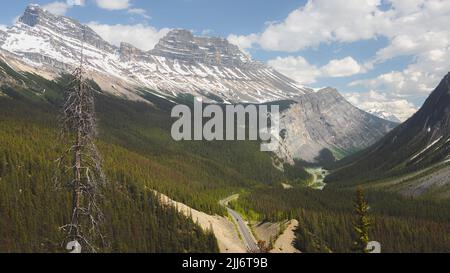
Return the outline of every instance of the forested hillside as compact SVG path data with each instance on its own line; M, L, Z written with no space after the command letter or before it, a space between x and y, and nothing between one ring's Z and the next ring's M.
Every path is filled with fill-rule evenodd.
M50 115L38 107L8 99L0 99L0 202L0 252L61 252L63 237L60 227L69 222L71 207L71 197L65 190L56 188L52 178L56 168L55 161L62 149L58 141L57 130L44 123ZM106 218L103 227L103 231L110 246L102 251L125 252L214 252L218 251L214 236L210 233L205 233L189 219L179 214L172 208L162 207L154 194L145 187L149 178L128 165L119 167L118 162L140 161L135 155L117 146L100 142L102 150L105 154L105 167L109 181L107 188L103 193L102 209ZM147 165L147 170L157 166ZM171 172L166 170L165 175L169 176ZM159 169L152 169L157 174Z
M286 219L298 219L300 224L296 232L296 247L303 252L352 252L353 236L354 232L353 225L356 220L353 204L354 190L343 190L327 189L323 191L301 188L286 190L280 187L255 190L248 194L242 196L234 205L237 210L257 218L261 221L278 221ZM372 226L369 239L381 242L383 253L390 252L450 252L450 246L450 202L446 201L417 200L390 193L371 191L367 192Z
M163 193L178 201L210 214L226 214L217 201L237 192L242 196L234 205L242 214L256 216L261 220L273 221L296 218L300 221L297 237L297 247L304 252L351 252L354 215L352 204L353 191L327 188L323 191L313 191L301 186L311 177L303 169L300 162L291 167L286 166L284 173L273 166L271 154L261 153L258 142L174 142L170 136L170 114L172 103L146 93L154 104L129 101L103 94L93 81L92 85L96 92L96 106L99 128L98 146L104 160L104 167L109 183L103 193L102 208L106 219L102 228L110 245L101 251L127 252L218 252L216 240L211 233L202 231L197 225L171 208L161 206L153 191ZM50 81L28 73L18 73L0 62L0 218L0 252L61 252L64 233L59 228L69 221L71 202L69 193L54 186L53 177L56 170L56 161L66 145L59 137L58 117L65 87L68 80L66 76ZM449 252L450 204L446 201L413 200L393 194L370 191L368 197L374 222L370 238L382 242L383 252ZM287 182L295 187L290 190L281 189L281 182ZM185 102L191 98L179 98Z
M432 167L448 165L450 152L450 72L442 80L424 103L420 110L405 122L393 130L378 142L370 147L336 163L329 166L334 170L326 180L336 186L350 186L363 183L371 183L379 180L406 175ZM439 189L439 185L428 185L427 189L433 186ZM444 181L440 187L447 185L449 181Z
M104 160L104 167L109 183L103 195L103 212L106 217L104 229L111 247L103 250L122 252L203 252L218 251L214 235L202 231L191 221L169 208L163 208L151 192L155 190L207 213L225 214L225 209L218 205L218 200L230 194L255 185L275 183L286 178L282 172L273 167L270 155L259 152L259 143L245 142L174 142L170 136L170 103L153 97L155 105L130 101L102 94L101 90L95 83L91 83L96 92L96 107L99 126L99 137L97 143ZM63 190L57 190L53 182L57 159L63 151L65 143L59 137L58 117L62 103L63 93L68 80L66 75L55 81L48 81L38 76L27 73L18 73L5 64L1 62L0 77L0 217L0 252L47 252L60 251L63 233L58 229L67 222L70 215L70 196Z

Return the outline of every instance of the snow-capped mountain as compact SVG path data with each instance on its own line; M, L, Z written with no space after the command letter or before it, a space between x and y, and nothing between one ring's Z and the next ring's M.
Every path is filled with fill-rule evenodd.
M104 40L90 28L70 18L54 15L36 5L29 5L15 25L0 34L0 48L18 57L30 65L55 72L66 71L79 63L80 53L82 47L87 67L100 77L113 77L124 87L119 92L128 97L132 95L126 90L138 86L161 92L164 96L174 96L188 92L194 95L206 95L210 93L225 101L238 102L263 102L294 97L310 91L264 64L253 60L225 39L217 38L194 37L188 30L173 30L157 44L154 50L143 51L123 42L119 48L110 44ZM118 91L116 85L110 85L110 91ZM108 83L111 80L102 80Z
M30 71L51 78L62 72L69 72L80 63L80 52L83 52L85 66L89 70L89 74L102 89L114 95L134 100L145 100L148 92L170 100L182 94L189 94L220 102L244 102L257 103L287 100L293 104L283 113L282 122L287 132L282 144L283 150L278 153L280 157L292 162L292 157L315 162L323 150L328 149L338 155L364 148L373 143L393 128L393 123L379 119L354 107L336 92L327 89L317 92L301 86L293 80L279 73L269 66L254 60L223 38L196 37L188 30L171 30L151 51L144 51L124 42L118 47L107 42L90 28L71 18L54 15L36 5L29 5L15 25L0 33L0 54L11 65L14 61L16 69Z
M401 123L401 120L394 115L394 114L387 112L384 110L382 110L374 108L374 109L367 110L367 112L373 115L383 119L391 121L397 123Z

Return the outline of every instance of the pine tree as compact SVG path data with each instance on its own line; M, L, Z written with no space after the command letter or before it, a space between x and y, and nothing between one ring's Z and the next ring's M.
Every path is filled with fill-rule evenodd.
M357 220L354 224L353 227L355 234L355 239L353 247L354 247L354 251L361 253L368 253L367 245L369 242L369 231L371 224L368 214L369 206L367 202L362 188L358 187L356 191L356 198L354 204L354 208L357 215Z

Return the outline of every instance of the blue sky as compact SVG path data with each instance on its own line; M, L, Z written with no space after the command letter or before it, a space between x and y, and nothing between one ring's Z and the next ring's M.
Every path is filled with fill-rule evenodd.
M144 49L148 49L171 28L182 28L189 29L200 35L209 35L226 37L258 60L268 63L281 72L308 86L316 88L328 86L337 88L353 103L366 110L375 109L392 113L403 120L415 111L450 68L448 60L450 53L450 32L446 26L450 20L450 1L440 0L150 0L51 0L33 1L17 0L2 6L0 25L10 25L29 3L37 3L53 12L69 16L89 25L111 43L117 43L121 40L133 43Z
M305 3L305 1L293 0L282 1L278 0L225 0L221 1L215 0L140 0L130 1L131 5L130 8L140 8L146 10L151 19L147 20L138 16L130 16L126 9L120 10L107 10L99 8L94 1L87 0L84 7L75 7L69 10L66 15L77 19L83 22L96 21L109 24L120 23L126 23L130 24L147 21L152 25L158 28L183 28L195 30L213 30L215 35L226 36L231 33L244 34L260 30L264 27L265 22L285 19L286 15L291 11ZM2 16L0 20L1 24L9 24L17 15L21 14L26 6L31 3L35 3L40 5L44 5L55 1L48 0L38 1L17 0L2 7Z

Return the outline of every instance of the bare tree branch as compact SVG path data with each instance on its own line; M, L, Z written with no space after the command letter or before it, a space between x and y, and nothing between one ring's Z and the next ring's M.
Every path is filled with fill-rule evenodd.
M55 179L56 186L67 188L72 194L72 208L71 223L60 228L68 234L66 240L79 242L84 250L88 252L97 252L98 248L97 243L106 245L104 237L101 233L99 226L104 217L97 203L101 196L99 191L106 183L106 177L103 172L100 155L94 142L96 135L96 125L94 101L94 92L85 78L83 48L81 54L80 64L71 75L73 79L69 83L66 94L66 99L63 108L61 120L62 126L61 139L72 142L57 161L59 172ZM69 177L69 181L63 181Z

